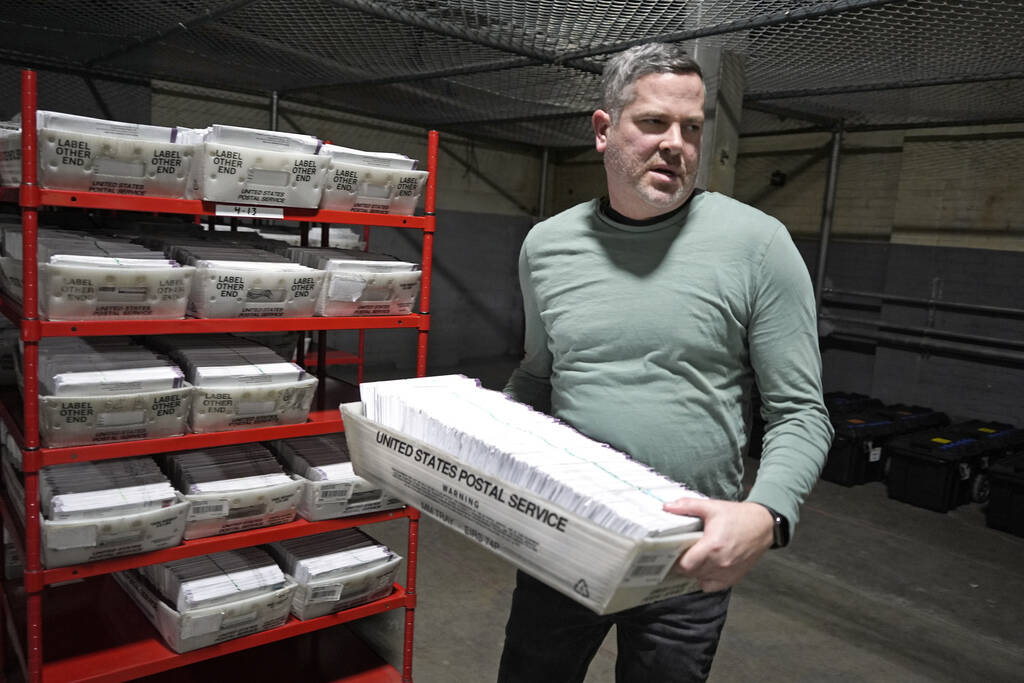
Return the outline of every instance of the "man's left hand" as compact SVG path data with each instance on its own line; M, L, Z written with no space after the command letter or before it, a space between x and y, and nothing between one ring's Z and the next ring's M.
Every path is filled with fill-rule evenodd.
M684 574L697 578L703 591L718 591L732 586L742 579L773 542L773 521L771 513L764 506L750 502L733 502L695 498L683 498L664 505L665 510L676 514L700 517L704 522L703 537L687 550L679 560L678 567Z

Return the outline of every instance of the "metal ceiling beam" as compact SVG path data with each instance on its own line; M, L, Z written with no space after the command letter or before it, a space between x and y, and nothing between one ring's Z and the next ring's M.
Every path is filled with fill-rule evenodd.
M1008 80L1024 80L1024 71L997 74L975 75L960 77L912 80L825 88L749 93L744 98L745 105L748 102L781 99L815 97L866 92L948 86Z
M809 7L786 10L764 14L688 31L678 32L649 36L598 47L564 53L556 58L554 63L563 64L613 52L618 52L634 46L651 42L677 42L794 22L895 3L904 3L908 0L837 0L833 2L817 4Z
M291 93L335 87L354 86L373 86L433 79L526 67L544 64L544 62L526 57L513 57L506 59L494 60L472 64L460 67L451 67L427 71L420 71L375 78L352 79L344 81L335 81L303 86L282 91L286 93Z
M100 62L119 57L159 41L170 35L188 30L254 3L259 0L235 0L215 10L206 9L186 21L178 23L144 37L133 37L132 42L92 58L84 62L84 66L90 67Z

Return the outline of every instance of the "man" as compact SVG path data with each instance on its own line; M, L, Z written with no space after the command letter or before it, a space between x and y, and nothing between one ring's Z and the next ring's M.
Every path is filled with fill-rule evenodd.
M581 204L535 226L524 242L519 263L526 321L525 356L504 390L512 397L558 417L588 435L709 496L666 504L667 511L703 518L704 537L681 556L677 569L699 580L701 591L601 617L520 571L499 676L501 683L570 683L583 681L589 663L613 623L617 625L618 651L616 678L621 683L706 680L725 618L730 589L768 548L785 544L797 521L798 508L818 476L833 434L822 401L815 311L808 273L783 224L724 195L695 190L706 96L699 66L675 45L649 44L627 50L609 61L603 76L603 106L592 115L597 149L604 156L608 198ZM768 425L757 481L741 503L742 458L748 435L748 398L756 380Z

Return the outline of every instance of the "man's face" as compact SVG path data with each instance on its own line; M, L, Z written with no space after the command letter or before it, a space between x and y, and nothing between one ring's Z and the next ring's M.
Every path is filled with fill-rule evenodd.
M701 133L704 120L704 88L700 77L695 74L658 73L645 75L633 82L633 98L622 111L617 121L613 125L608 113L601 110L594 112L593 119L597 151L603 153L611 208L629 218L641 220L668 212L682 205L689 197L694 187L700 156Z

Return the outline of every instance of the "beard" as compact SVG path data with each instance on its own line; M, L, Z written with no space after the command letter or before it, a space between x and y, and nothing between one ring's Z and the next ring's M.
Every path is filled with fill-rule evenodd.
M651 158L641 158L621 146L610 142L604 151L604 163L610 178L614 177L619 186L631 190L634 199L639 199L643 204L660 213L667 212L681 205L691 192L695 182L695 169L686 168L685 162L673 165L681 166L679 175L675 179L663 178L648 172L651 168L666 164L661 155L657 150Z

